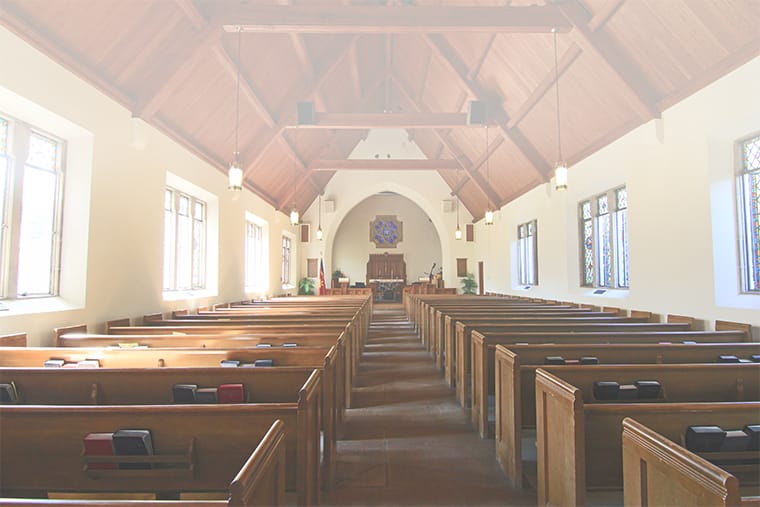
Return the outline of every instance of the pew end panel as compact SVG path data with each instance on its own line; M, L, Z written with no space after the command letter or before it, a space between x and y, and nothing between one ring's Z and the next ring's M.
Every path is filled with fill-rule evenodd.
M745 323L740 323L728 321L720 320L715 320L715 331L733 330L744 331L748 337L748 341L753 341L752 325Z
M77 324L79 325L74 325L54 328L53 333L53 340L55 347L61 347L61 337L66 334L71 333L87 333L87 328L86 324Z
M689 505L712 506L741 506L741 498L739 492L739 481L729 473L687 450L633 419L627 417L623 422L622 444L624 484L624 505Z
M496 376L496 417L495 440L497 460L513 487L518 489L522 487L522 404L520 403L521 381L519 357L504 347L497 347L495 368Z
M583 397L579 389L539 368L536 372L536 431L537 439L538 505L585 505L586 497L586 472L585 463Z
M105 322L104 327L104 334L111 334L111 328L116 327L127 327L131 326L131 321L129 317L125 317L123 318L113 319Z
M5 347L27 347L27 337L26 333L13 333L9 334L0 335L0 346Z

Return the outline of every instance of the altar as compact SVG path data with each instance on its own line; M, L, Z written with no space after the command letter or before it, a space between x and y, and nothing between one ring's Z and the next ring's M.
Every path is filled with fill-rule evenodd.
M393 254L385 253L383 254L371 254L367 266L367 285L373 289L374 301L379 302L401 302L404 287L406 283L406 267L403 254Z

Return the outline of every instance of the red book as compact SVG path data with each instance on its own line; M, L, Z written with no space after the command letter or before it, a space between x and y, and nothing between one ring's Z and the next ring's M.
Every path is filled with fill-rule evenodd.
M245 403L245 392L243 384L223 384L218 387L217 395L218 399L218 403Z
M83 438L84 446L84 454L87 456L110 456L114 455L113 446L113 433L89 433ZM88 469L117 469L117 463L88 463Z

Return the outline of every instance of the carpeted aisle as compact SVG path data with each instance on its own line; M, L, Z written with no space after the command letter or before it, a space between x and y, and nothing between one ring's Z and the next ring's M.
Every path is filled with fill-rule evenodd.
M335 486L322 497L322 505L415 505L465 506L482 505L535 505L534 492L513 490L507 483L495 457L493 440L480 440L466 413L456 402L453 391L445 385L430 356L417 338L400 305L376 305L367 347L363 354L358 377L354 389L355 408L347 410L345 430L338 444L338 462Z

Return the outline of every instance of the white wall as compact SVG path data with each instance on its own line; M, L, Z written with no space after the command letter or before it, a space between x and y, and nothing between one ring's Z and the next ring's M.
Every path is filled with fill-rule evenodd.
M359 203L343 221L335 236L333 247L332 266L336 269L340 268L352 283L366 280L366 266L370 254L403 254L406 265L407 283L415 282L435 263L437 269L442 265L441 250L441 243L436 230L431 221L421 208L407 198L394 194L383 194L370 197ZM369 238L370 223L378 215L395 215L403 225L403 238L395 248L377 248Z
M28 332L30 345L51 345L52 327L86 323L91 331L99 331L106 320L123 316L138 317L148 313L200 306L255 296L244 292L243 259L246 210L269 222L270 278L269 294L280 293L280 238L283 230L291 230L286 217L246 190L235 201L227 189L225 176L149 126L143 125L145 149L131 148L133 124L129 112L0 27L0 59L3 63L0 86L11 92L0 96L20 95L77 126L91 136L94 149L90 157L80 156L70 162L69 171L90 175L79 180L66 204L78 213L78 219L64 223L64 242L75 239L87 245L82 251L87 265L81 280L83 300L63 294L62 298L32 303L46 306L42 313L31 313L30 304L8 303L9 310L0 312L0 333ZM218 295L199 299L163 300L161 288L163 244L163 192L168 171L218 197L219 209L218 239L219 243ZM72 287L78 281L68 279L61 282ZM0 103L0 111L13 106Z
M485 262L486 290L651 311L661 314L685 314L704 320L709 329L716 318L760 325L760 296L739 294L736 212L734 192L736 167L735 141L760 131L760 95L757 91L760 80L760 57L747 64L664 112L661 120L652 120L569 169L569 190L557 193L550 184L537 188L501 209L493 226L477 225L477 257ZM622 184L627 185L629 202L630 271L631 289L626 291L609 291L601 296L592 295L590 290L579 286L579 260L577 206L584 199ZM538 219L539 285L527 291L518 290L516 280L516 225L532 219Z

